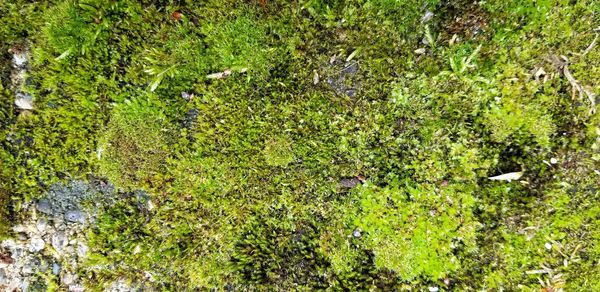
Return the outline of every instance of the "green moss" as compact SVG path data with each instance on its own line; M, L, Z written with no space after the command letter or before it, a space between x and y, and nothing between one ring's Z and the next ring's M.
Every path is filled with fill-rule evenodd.
M97 39L102 32L102 28L94 22L94 17L98 17L101 15L94 15L95 7L84 4L80 5L74 1L65 1L50 9L46 14L48 17L44 33L47 36L49 45L60 55L59 58L63 58L71 55L86 54L93 47L100 44L96 44Z
M147 184L151 186L158 176L165 171L165 164L171 150L169 146L174 135L164 114L160 109L160 105L154 96L143 95L129 101L118 107L114 108L106 130L102 135L97 153L100 162L99 167L100 173L108 178L119 187L126 189L144 188Z
M17 219L21 204L42 194L50 184L67 178L106 177L126 192L120 201L103 209L98 224L89 231L91 255L81 271L89 287L100 290L121 277L160 290L252 289L259 290L424 290L434 286L442 290L597 289L599 248L597 169L600 153L600 119L590 100L572 94L573 82L566 79L564 69L547 60L552 54L569 58L568 69L581 86L598 95L600 60L597 46L585 51L595 38L600 8L591 1L513 1L509 2L356 0L352 1L197 1L118 1L54 1L39 3L20 1L0 4L0 50L29 45L32 59L25 89L34 95L35 110L25 113L15 109L10 90L10 53L0 53L2 86L0 201L10 202ZM516 181L490 181L488 177L519 171L525 173ZM207 78L217 72L231 72L224 78ZM435 14L431 19L422 19L427 10ZM149 272L155 282L145 282Z
M278 138L271 140L267 141L265 147L263 151L264 158L268 166L286 166L294 160L292 152L290 143L282 138Z
M356 193L361 212L357 214L348 214L353 222L346 233L355 237L365 237L355 239L361 247L372 250L375 257L374 262L379 269L388 269L398 274L403 280L412 281L416 278L439 280L453 273L461 267L460 259L455 256L457 249L472 253L476 246L475 238L478 225L473 214L474 200L471 190L459 185L446 185L439 187L424 184L415 186L395 182L383 189L368 185L361 187ZM346 234L339 234L343 237L337 240L344 246L331 253L333 261L339 272L355 265L356 251L348 251L348 243L344 243ZM346 205L345 209L352 208ZM341 265L347 268L340 269Z

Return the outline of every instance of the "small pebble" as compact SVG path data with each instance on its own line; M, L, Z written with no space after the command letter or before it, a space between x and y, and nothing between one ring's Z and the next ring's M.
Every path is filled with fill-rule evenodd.
M550 159L550 163L553 164L557 164L558 163L558 159L553 157L553 158Z
M27 54L24 52L18 52L13 55L13 63L15 67L19 67L24 66L27 62Z
M439 288L437 287L428 287L428 290L431 292L438 292L439 290Z
M38 252L44 249L45 243L43 239L39 237L35 237L31 239L29 245L29 251L32 252Z
M22 225L18 224L20 225L16 225L13 227L13 231L16 233L22 233L26 231L26 227Z
M68 289L69 292L82 292L86 290L80 285L70 285Z
M355 229L353 232L353 236L356 238L360 238L362 234L361 235L361 230L359 229Z
M189 101L190 100L193 98L193 94L191 94L187 92L182 92L181 94L182 98Z
M65 214L65 218L67 221L79 223L84 224L86 221L86 217L84 212L77 210L70 210Z
M552 248L552 244L550 243L545 243L545 247L547 250L551 250Z
M47 223L47 221L41 219L37 221L36 227L37 229L42 235L46 233Z
M413 52L419 55L423 54L427 51L426 50L425 48L421 48L417 49Z
M47 262L46 261L42 261L38 267L38 268L41 273L45 273L48 270L49 266Z
M50 204L48 200L40 200L36 205L36 209L40 212L47 214L51 214L52 213L52 209Z
M88 250L88 248L86 244L80 242L77 246L77 254L79 257L83 257L87 254Z
M64 273L62 277L61 278L62 283L66 285L70 285L76 280L76 276L70 273Z
M56 232L52 237L51 242L52 246L55 250L59 252L63 250L67 245L68 243L68 239L64 232Z
M31 263L28 263L24 265L21 270L22 274L27 275L33 274L33 265L32 267Z
M15 105L19 108L25 110L32 110L33 108L33 98L31 95L20 92L16 94Z
M53 263L52 269L52 273L55 275L58 275L60 273L61 267L58 263Z

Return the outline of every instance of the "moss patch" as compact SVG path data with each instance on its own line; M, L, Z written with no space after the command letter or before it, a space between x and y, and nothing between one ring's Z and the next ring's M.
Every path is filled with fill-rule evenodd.
M600 158L600 119L592 100L573 91L577 84L595 96L599 95L600 56L597 46L590 46L597 36L599 8L591 1L493 2L451 1L203 1L199 4L179 1L86 1L0 3L1 94L2 180L0 195L11 196L12 214L18 217L20 204L43 194L53 183L72 178L106 177L126 192L143 189L149 197L131 195L103 210L98 225L89 231L92 254L81 272L90 288L106 287L119 278L142 282L161 290L210 289L290 290L329 289L462 290L573 289L598 290L600 246L597 175ZM29 45L33 58L26 89L34 95L35 110L23 114L12 106L8 47ZM487 178L512 172L524 172L517 181L492 181Z

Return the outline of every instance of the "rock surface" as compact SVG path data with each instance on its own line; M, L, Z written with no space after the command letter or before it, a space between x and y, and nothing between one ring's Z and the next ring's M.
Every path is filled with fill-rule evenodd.
M95 220L96 213L93 208L83 208L85 200L105 201L114 196L114 188L103 184L95 185L80 181L71 181L65 184L58 184L51 187L46 197L36 203L26 206L26 220L13 227L14 238L5 240L0 243L0 291L44 291L48 285L47 279L54 279L62 291L84 291L77 269L88 254L88 246L85 232Z
M12 63L13 69L11 73L11 84L16 96L14 102L17 107L22 110L34 110L33 96L26 92L22 92L25 82L26 76L27 76L29 56L30 54L27 49L19 48L13 48L8 51L13 54Z
M59 276L61 286L69 291L82 291L76 275L77 271L73 269L84 259L87 253L87 241L84 234L85 225L78 222L68 222L59 218L50 219L53 225L48 226L41 222L45 222L41 217L46 216L42 213L37 212L34 208L30 208L31 215L29 219L21 225L13 227L13 231L19 235L16 239L3 240L0 244L0 250L4 256L0 265L0 291L33 291L44 290L46 284L41 275L54 275ZM74 233L73 239L69 241L64 232L57 229L63 229Z

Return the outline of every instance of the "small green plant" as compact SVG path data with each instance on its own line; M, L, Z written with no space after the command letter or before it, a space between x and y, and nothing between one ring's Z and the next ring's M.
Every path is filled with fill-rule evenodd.
M102 46L97 42L105 28L94 21L99 20L98 9L90 5L79 4L77 1L64 1L50 10L47 14L47 24L43 31L47 38L48 43L54 50L58 54L57 59L62 59L72 55L76 55L89 53L92 48L96 46Z

